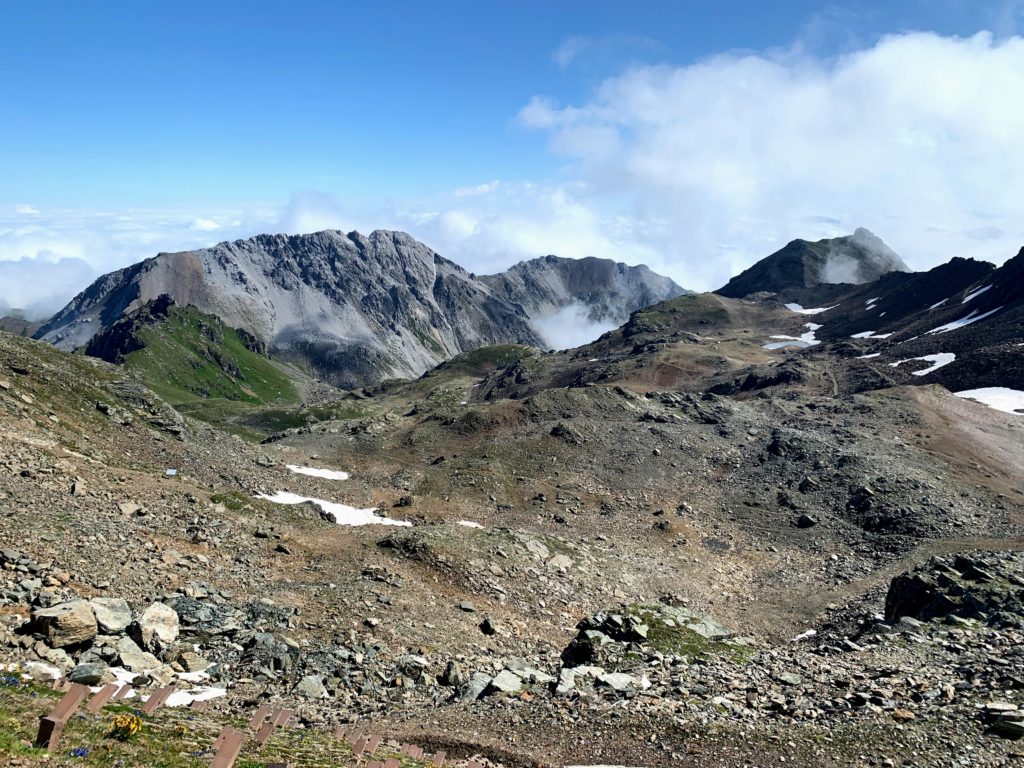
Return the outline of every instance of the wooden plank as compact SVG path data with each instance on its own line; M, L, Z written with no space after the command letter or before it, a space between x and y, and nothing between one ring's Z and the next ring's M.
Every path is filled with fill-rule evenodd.
M446 751L439 751L434 754L432 759L431 764L435 766L443 766L445 762L446 756Z
M266 721L263 724L257 732L255 738L258 743L262 745L274 734L275 727L272 722Z
M266 719L269 713L269 708L262 706L256 709L251 718L248 725L249 729L255 731L261 726Z
M367 742L367 738L365 736L360 738L353 744L353 754L358 757L364 753Z
M51 749L55 746L67 721L78 708L89 694L90 690L87 686L71 682L67 691L50 714L41 718L35 746L43 748Z
M150 714L162 705L169 697L174 690L174 685L160 688L153 692L142 706L141 711L146 714Z
M333 734L333 738L341 740L347 738L348 732L348 727L343 725L339 725L334 728Z
M384 768L400 768L401 764L400 760L394 758L390 758L384 761Z
M240 752L246 738L245 733L231 728L230 731L225 737L221 743L211 763L211 768L231 768Z
M287 724L287 723L294 713L289 709L282 709L277 711L271 719L271 723L275 726L279 726Z
M111 698L119 689L119 685L111 683L104 686L97 692L92 697L86 706L86 710L93 714L97 713Z
M218 750L219 748L230 733L232 732L233 728L230 726L224 726L224 727L214 742L212 746L212 750Z
M370 736L366 743L365 750L366 754L373 756L375 754L381 742L381 736Z
M120 701L125 699L132 690L132 686L129 684L124 684L117 692L113 697L113 701Z

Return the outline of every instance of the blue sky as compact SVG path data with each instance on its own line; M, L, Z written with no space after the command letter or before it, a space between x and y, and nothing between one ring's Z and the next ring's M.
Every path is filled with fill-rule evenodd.
M737 2L437 2L152 3L40 2L5 6L0 67L0 304L60 301L87 276L166 250L200 245L264 230L333 226L404 228L478 272L548 252L648 261L687 285L705 289L792 236L823 236L865 224L905 252L920 234L948 224L948 215L921 218L911 186L891 193L889 207L907 205L898 226L866 202L878 197L874 188L907 175L880 146L880 137L864 131L837 143L819 131L820 113L795 122L792 144L818 150L779 166L761 160L789 153L789 144L742 110L745 86L802 106L827 93L829 114L854 100L858 120L872 119L869 105L915 103L905 119L890 126L906 144L952 157L943 137L954 136L959 163L943 161L946 192L927 203L966 208L957 249L980 241L981 256L994 258L1019 237L1003 220L1007 200L988 200L991 177L973 179L969 157L1010 147L1018 141L1016 115L993 114L1003 132L971 134L950 114L985 109L994 92L921 101L879 81L872 62L897 61L894 78L966 70L986 82L1012 87L1024 3L920 0L842 4ZM851 149L867 163L879 163L870 176L842 170L834 189L801 191L808 178L789 169L849 157ZM41 270L58 276L63 262L68 285L49 280L58 296L37 297L23 285ZM916 267L954 254L929 247L905 254ZM782 196L798 215L781 215L765 202ZM912 167L923 183L936 183L923 160ZM654 113L637 101L638 93L653 101Z

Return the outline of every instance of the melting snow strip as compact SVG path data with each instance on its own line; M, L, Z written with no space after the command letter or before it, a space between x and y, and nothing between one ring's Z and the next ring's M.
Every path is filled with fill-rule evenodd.
M975 400L991 408L1008 413L1024 416L1024 391L1001 387L988 387L962 391L953 393L958 397Z
M851 336L851 338L860 339L884 339L893 335L893 333L881 334L877 334L873 331L866 331Z
M293 473L333 480L346 480L350 477L349 473L342 471L316 468L290 464L285 466Z
M859 356L855 359L870 359L879 357L882 353L874 353L870 354L866 354L861 356Z
M1002 305L978 316L977 310L972 311L968 316L928 331L927 334L943 333L955 330L986 318L1002 309Z
M358 526L377 524L382 525L411 526L410 522L397 520L377 515L377 508L358 509L347 505L299 495L285 491L281 491L272 495L260 494L256 497L276 503L290 505L312 502L332 516L339 525Z
M785 305L786 308L793 312L801 314L810 315L818 314L826 312L839 306L839 304L830 307L810 308L803 308L800 304L790 303Z
M931 366L924 369L912 372L912 375L919 376L924 376L933 372L938 369L955 361L956 357L954 353L939 353L935 354L901 360L888 364L892 367L897 367L905 363L915 361L925 361L933 363Z
M948 297L934 304L929 307L929 311L934 310L942 306L948 302Z
M993 287L991 284L974 291L969 294L963 299L962 304L965 304L984 293Z
M482 529L485 527L481 524L473 521L465 520L457 520L457 525L470 528L478 529Z

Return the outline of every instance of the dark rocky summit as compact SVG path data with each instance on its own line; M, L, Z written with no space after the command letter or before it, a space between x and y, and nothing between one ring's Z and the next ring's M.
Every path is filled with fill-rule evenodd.
M736 299L761 291L776 292L797 288L808 288L822 284L859 284L871 282L890 272L909 272L909 267L882 240L864 228L858 228L852 235L814 242L798 239L758 262L732 279L716 293Z

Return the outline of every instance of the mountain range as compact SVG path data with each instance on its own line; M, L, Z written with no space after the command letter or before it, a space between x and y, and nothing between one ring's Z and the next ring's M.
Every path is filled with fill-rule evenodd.
M959 388L1019 384L1024 376L1015 346L1020 341L1022 260L1019 255L1000 267L960 257L926 272L913 272L878 236L859 228L852 235L814 242L795 240L746 269L713 294L695 295L647 268L600 259L536 258L489 277L473 275L403 232L376 231L367 236L330 231L298 236L264 235L194 251L162 254L100 278L36 331L36 336L66 350L83 349L89 354L150 369L144 378L204 397L216 392L230 399L289 391L278 379L318 379L349 390L394 378L415 378L447 360L482 347L514 345L543 349L559 346L559 332L582 325L592 340L603 333L628 340L671 306L677 332L697 333L724 323L759 337L755 356L745 348L708 384L726 387L724 379L759 356L789 354L824 344L841 359L849 388L872 388L905 381L937 381ZM688 363L685 370L711 372L706 360ZM936 354L945 362L933 371L921 373ZM541 366L550 372L562 366L557 355ZM248 382L234 374L241 370L262 371ZM580 374L562 370L555 378Z
M66 350L82 347L124 318L165 294L177 305L193 307L259 339L276 358L302 365L335 385L350 387L394 377L415 377L452 356L481 346L504 343L549 346L537 323L569 307L579 307L591 320L617 326L639 307L684 293L679 285L646 269L597 259L571 260L548 257L518 264L506 273L478 278L403 232L376 231L368 235L327 231L306 235L263 235L199 250L163 254L99 278L45 324L35 335Z

